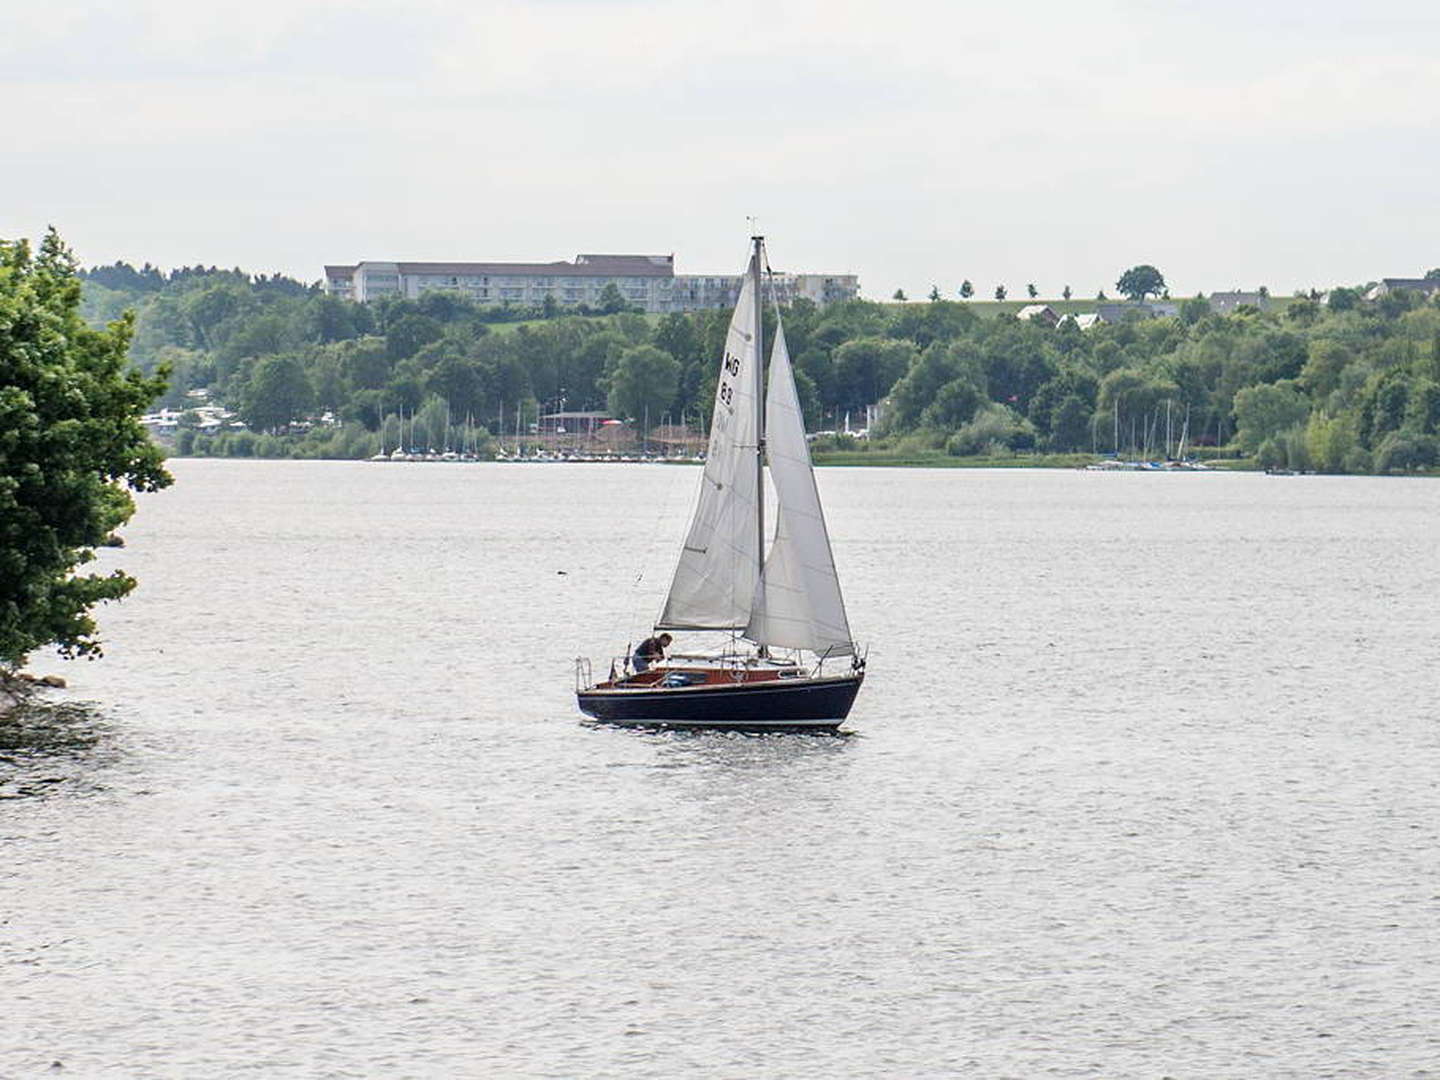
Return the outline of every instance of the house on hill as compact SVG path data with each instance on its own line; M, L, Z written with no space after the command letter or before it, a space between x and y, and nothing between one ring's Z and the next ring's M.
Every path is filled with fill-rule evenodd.
M1060 323L1072 323L1079 329L1083 331L1088 330L1107 321L1099 313L1091 312L1090 313L1066 314L1061 317Z
M1221 314L1228 314L1243 306L1250 306L1262 310L1270 306L1269 297L1259 292L1234 291L1212 293L1209 298L1212 311Z
M1129 319L1144 319L1153 318L1155 314L1150 304L1127 302L1097 304L1097 313L1104 322L1115 323L1123 322Z
M1373 301L1391 292L1410 291L1419 293L1428 299L1440 292L1440 277L1428 277L1420 279L1404 278L1386 278L1366 292L1365 299Z
M1030 304L1020 309L1016 314L1017 319L1023 321L1037 320L1050 327L1054 327L1060 322L1060 315L1049 304Z

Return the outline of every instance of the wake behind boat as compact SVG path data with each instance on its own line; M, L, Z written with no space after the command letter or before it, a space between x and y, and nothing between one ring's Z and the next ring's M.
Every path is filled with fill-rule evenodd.
M716 652L679 654L648 667L645 656L627 656L612 664L609 678L594 683L586 660L577 660L577 701L582 712L606 722L633 726L696 727L741 730L834 730L845 720L864 677L864 664L849 627L805 436L804 424L777 305L777 330L770 357L768 392L763 392L762 272L765 266L763 237L754 237L748 272L729 327L717 385L710 440L696 508L656 631L706 632L726 635ZM778 505L774 534L767 554L764 504L766 463Z

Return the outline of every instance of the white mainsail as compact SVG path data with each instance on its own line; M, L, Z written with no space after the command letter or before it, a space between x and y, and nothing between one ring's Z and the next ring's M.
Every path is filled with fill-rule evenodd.
M812 651L823 656L854 652L854 648L805 436L804 423L783 331L778 323L770 361L765 424L766 453L778 503L776 535L764 564L745 637L760 644Z
M747 274L729 327L712 420L710 440L695 512L657 629L738 630L748 625L759 572L757 445L761 355L755 332L756 296L754 262L759 253L752 255L752 272Z

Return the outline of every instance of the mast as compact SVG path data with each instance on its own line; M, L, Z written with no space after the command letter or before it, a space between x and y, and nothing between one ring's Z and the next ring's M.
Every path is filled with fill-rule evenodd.
M764 456L766 441L765 435L764 386L763 301L761 274L761 263L763 247L763 235L752 236L753 248L751 270L755 300L754 309L754 323L755 353L757 372L754 384L757 440L756 457L757 546L756 550L757 570L763 573L765 532L764 515ZM762 644L761 649L762 656L766 652Z

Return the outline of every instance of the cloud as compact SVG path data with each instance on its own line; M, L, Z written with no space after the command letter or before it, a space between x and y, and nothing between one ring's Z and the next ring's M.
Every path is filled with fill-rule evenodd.
M649 3L603 0L378 3L276 2L198 4L142 0L118 10L97 4L6 12L0 31L0 80L17 167L0 214L0 235L54 220L93 257L278 264L311 277L324 260L393 256L561 258L583 249L676 251L690 270L726 269L746 214L758 214L795 243L776 254L785 264L859 271L882 292L965 276L1014 282L1047 273L1093 292L1131 252L1166 245L1189 265L1163 267L1177 282L1264 263L1300 281L1367 272L1338 266L1335 246L1302 238L1315 216L1341 214L1349 197L1397 205L1393 215L1369 215L1345 258L1399 265L1409 247L1440 246L1434 214L1397 209L1440 163L1432 135L1440 116L1433 5L1397 0L1380 16L1330 1L1255 11L1232 0L1159 6L1109 0L1007 7L918 2L881 9L870 3ZM1279 227L1288 251L1264 247Z

